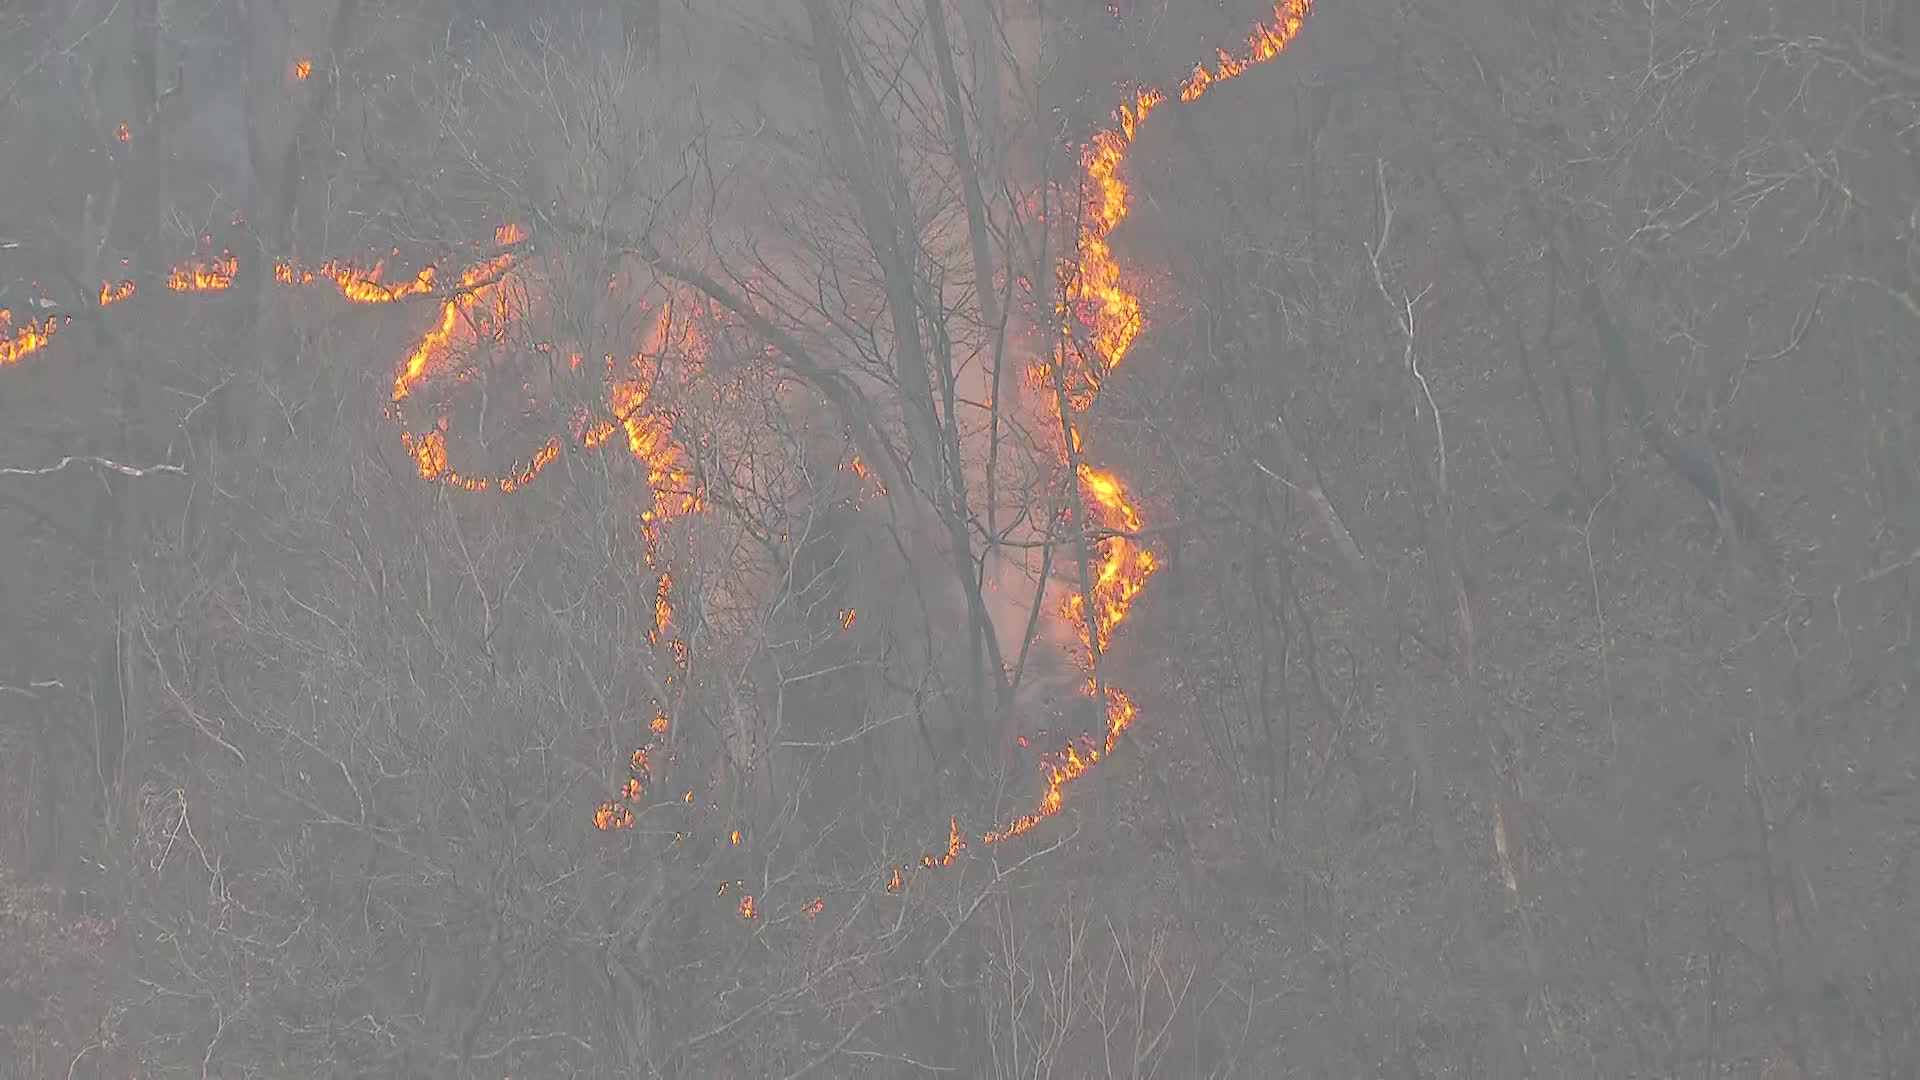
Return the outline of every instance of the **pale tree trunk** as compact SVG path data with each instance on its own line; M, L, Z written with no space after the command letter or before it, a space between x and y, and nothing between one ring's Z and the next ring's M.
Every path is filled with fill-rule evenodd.
M1409 485L1427 499L1416 499L1424 535L1436 622L1448 628L1462 696L1462 718L1483 747L1492 799L1491 839L1511 914L1518 924L1530 975L1536 986L1544 985L1545 965L1521 896L1514 839L1524 837L1527 815L1522 784L1521 733L1509 726L1496 726L1480 675L1476 618L1469 582L1467 547L1461 541L1449 468L1446 420L1422 367L1414 300L1390 287L1383 260L1392 238L1395 206L1383 162L1378 165L1378 196L1382 225L1378 241L1368 250L1373 278L1385 311L1389 337L1403 346L1398 364L1404 368L1408 406L1396 410L1404 421L1403 442L1409 457ZM1428 175L1437 187L1437 172Z
M1368 632L1354 638L1361 661L1387 685L1389 717L1414 774L1413 782L1418 803L1438 850L1449 902L1471 959L1485 985L1497 1033L1496 1066L1489 1075L1512 1078L1530 1075L1525 1045L1500 962L1474 908L1471 861L1446 799L1446 777L1428 740L1424 717L1431 714L1431 691L1417 684L1412 674L1393 654L1392 643L1399 638L1399 622L1388 605L1386 583L1358 544L1319 481L1319 469L1293 439L1283 416L1270 425L1278 460L1277 468L1256 460L1256 466L1272 480L1303 495L1335 548Z

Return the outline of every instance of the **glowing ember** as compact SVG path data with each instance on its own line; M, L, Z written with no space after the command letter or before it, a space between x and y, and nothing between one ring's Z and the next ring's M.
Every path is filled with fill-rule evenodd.
M990 831L982 838L983 844L995 844L1030 832L1046 819L1059 813L1064 806L1065 788L1086 774L1115 748L1120 735L1134 722L1135 706L1122 691L1110 686L1107 690L1107 730L1103 740L1097 742L1087 734L1042 757L1041 768L1044 779L1043 794L1035 810L1017 817L1003 828Z
M438 479L447 472L448 460L443 429L436 428L417 438L410 433L403 433L403 440L415 462L420 476L429 482Z
M296 81L304 81L311 75L313 66L311 59L303 58L295 62L293 69L293 76Z
M672 584L671 574L662 572L657 589L656 602L656 631L664 632L673 616L673 610L670 599Z
M604 832L615 831L632 827L634 819L631 810L617 802L609 800L600 804L596 809L593 818L595 827Z

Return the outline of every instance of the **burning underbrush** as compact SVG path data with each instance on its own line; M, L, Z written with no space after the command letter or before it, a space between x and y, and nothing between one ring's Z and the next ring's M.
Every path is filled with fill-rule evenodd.
M650 709L590 819L602 834L636 830L652 800L675 795L664 774L689 711L718 731L714 786L739 796L732 808L690 786L676 801L740 821L770 820L790 783L848 747L867 756L855 766L831 765L841 786L872 772L900 793L956 747L978 748L983 730L1036 776L1033 789L985 812L970 799L948 806L946 848L918 861L935 870L1040 828L1115 754L1140 715L1134 698L1110 682L1104 658L1165 556L1151 540L1146 502L1123 472L1094 461L1085 432L1102 389L1129 358L1146 327L1146 299L1113 245L1133 203L1124 160L1149 115L1174 96L1189 102L1281 51L1306 13L1304 0L1286 0L1238 53L1224 52L1172 91L1136 90L1086 148L1077 185L1084 204L1043 225L1057 234L1050 284L1023 277L1021 319L1006 359L1021 375L988 374L983 348L950 371L952 391L923 433L922 402L864 412L864 404L889 399L901 344L888 339L878 281L843 281L831 308L796 285L807 251L772 256L754 274L730 275L654 257L652 244L595 242L562 208L601 204L618 194L583 180L460 258L420 264L281 261L258 267L212 246L154 280L103 281L97 307L137 303L145 295L224 294L250 272L285 290L328 293L340 304L407 311L417 328L393 359L383 408L396 446L420 481L484 499L513 498L580 462L628 461L637 481L624 501L641 544L628 565L647 582ZM15 364L48 347L60 324L38 319L9 328L4 361ZM750 845L757 829L726 829L726 847ZM617 111L622 101L582 85L585 100ZM553 130L530 125L518 137L551 140ZM765 907L743 901L738 914L752 920Z

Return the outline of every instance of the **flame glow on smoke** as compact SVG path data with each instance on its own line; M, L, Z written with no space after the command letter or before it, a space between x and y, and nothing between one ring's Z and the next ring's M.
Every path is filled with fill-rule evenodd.
M272 265L272 280L285 287L328 283L349 303L380 306L412 299L438 300L438 314L397 364L387 410L421 479L472 492L514 493L527 486L564 451L557 434L516 465L492 476L461 472L452 465L447 414L416 431L403 415L430 383L471 378L467 357L477 348L506 343L509 327L526 314L529 293L519 274L527 233L511 223L495 231L495 252L472 263L448 286L431 264L404 280L385 282L383 261L367 269L337 259L308 270L286 261ZM1142 88L1115 110L1115 126L1098 132L1082 152L1080 186L1083 197L1074 255L1061 260L1055 324L1065 345L1027 371L1030 386L1052 388L1057 373L1064 406L1076 415L1090 409L1104 381L1124 360L1146 326L1143 299L1127 282L1110 240L1131 209L1131 192L1121 170L1144 120L1170 98L1160 90ZM1079 461L1080 432L1071 415L1062 418L1063 461L1072 464L1085 520L1075 522L1087 544L1089 581L1069 595L1058 612L1075 626L1084 651L1085 693L1103 699L1106 729L1100 738L1087 732L1041 755L1042 791L1033 809L979 835L983 847L1028 833L1065 807L1066 789L1110 755L1137 716L1130 697L1099 679L1097 662L1160 562L1141 537L1145 528L1136 502L1116 475ZM675 434L673 413L654 403L665 356L673 352L691 372L705 364L707 339L693 319L675 321L675 307L698 308L688 293L662 304L637 353L625 362L608 355L604 414L576 414L570 434L583 450L602 447L621 434L631 455L644 465L653 498L641 517L651 567L662 521L701 511L703 496ZM1272 23L1258 23L1238 55L1221 50L1213 66L1198 65L1177 89L1180 100L1190 102L1280 54L1302 29L1312 0L1278 0ZM646 724L650 738L630 755L627 775L592 813L593 825L604 833L632 829L672 726L663 708ZM0 309L0 367L15 364L46 348L71 316L50 316L15 325L11 311ZM173 267L162 281L175 294L230 290L240 269L234 254L224 252ZM665 645L681 668L686 667L686 643L666 637L675 617L672 574L659 574L652 642ZM922 855L921 870L953 866L969 844L955 815L943 853ZM102 310L135 296L135 281L103 282L96 301ZM883 883L889 893L905 889L908 866L895 863ZM885 489L856 456L846 465L881 496ZM742 920L758 918L757 900L749 893L737 903ZM296 82L309 78L312 60L300 59L292 70ZM824 911L824 898L814 897L801 908L808 917ZM844 631L853 628L857 614L849 607L837 615ZM752 846L740 829L726 835L729 847ZM577 372L585 361L574 352L568 365ZM692 789L674 801L693 804Z

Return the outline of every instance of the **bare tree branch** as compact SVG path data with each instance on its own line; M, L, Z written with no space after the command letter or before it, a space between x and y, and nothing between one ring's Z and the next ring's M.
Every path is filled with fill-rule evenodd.
M90 464L128 477L140 477L160 473L184 474L185 470L181 466L169 464L145 466L130 466L107 458L95 456L69 455L53 465L38 468L0 467L0 475L40 476L55 473L75 464Z

